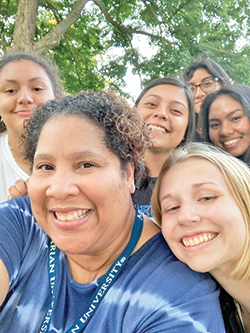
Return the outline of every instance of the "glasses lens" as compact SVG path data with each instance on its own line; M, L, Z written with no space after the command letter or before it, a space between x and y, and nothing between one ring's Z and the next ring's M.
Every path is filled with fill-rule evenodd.
M190 83L189 87L192 93L194 94L196 91L196 86L195 85L191 85Z
M201 83L201 89L205 92L212 92L215 88L215 84L214 79L210 79L208 80L207 80Z

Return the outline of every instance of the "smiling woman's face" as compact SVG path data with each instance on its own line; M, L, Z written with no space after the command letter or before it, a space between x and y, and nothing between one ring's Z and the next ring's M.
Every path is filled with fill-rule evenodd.
M227 95L222 95L217 98L212 104L209 111L209 132L210 140L217 146L226 151L230 154L236 157L240 156L246 152L250 145L250 122L244 111L242 106L239 102Z
M19 134L23 132L23 124L24 120L30 118L32 114L37 106L55 98L51 81L43 68L36 63L30 60L20 60L11 62L5 65L0 72L0 114L6 126L9 133L13 132Z
M194 270L201 272L209 272L216 277L223 272L226 274L230 274L234 267L236 258L240 254L244 247L246 236L246 228L242 213L229 189L225 179L221 172L215 165L208 161L203 159L190 159L186 161L178 163L169 170L163 178L160 193L160 200L162 215L162 232L170 247L179 260L183 261Z
M128 165L125 170L121 170L119 158L105 146L103 137L104 135L101 129L88 120L74 116L58 116L51 119L44 125L39 138L35 155L32 174L29 180L28 187L32 208L37 221L59 248L68 254L97 254L110 248L122 239L131 226L128 222L128 218L132 216L134 211L131 195L131 186L134 182L134 169L133 165Z
M170 151L172 149L178 146L183 139L188 125L189 113L189 108L186 94L183 89L177 86L168 84L161 84L149 89L141 99L137 106L137 108L142 115L145 122L152 132L153 149Z

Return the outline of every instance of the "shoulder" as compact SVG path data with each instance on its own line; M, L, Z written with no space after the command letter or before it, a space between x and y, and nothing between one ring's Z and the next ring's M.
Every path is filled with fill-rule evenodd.
M15 214L18 216L25 215L23 216L29 217L33 217L32 211L31 209L30 200L28 196L24 197L22 196L20 197L11 199L11 200L4 202L0 204L0 217L4 215L5 214L9 215L10 214Z
M131 257L117 281L117 287L119 290L119 300L120 304L124 304L128 303L130 306L126 308L127 314L131 313L131 317L138 310L136 305L140 306L140 311L138 311L139 321L144 328L150 329L157 327L159 331L188 332L224 332L224 327L222 319L218 297L219 293L217 286L208 274L201 274L193 271L174 256L160 233L158 233L150 239L135 253ZM138 330L139 333L145 330Z
M161 233L161 231L147 241L132 257L134 261L136 261L139 268L138 275L143 266L146 267L149 271L152 269L154 277L160 280L167 278L168 282L168 287L164 284L165 289L171 288L176 285L180 293L184 293L194 286L198 289L206 289L206 285L208 285L208 289L214 290L217 288L215 283L212 279L209 274L203 273L198 273L191 270L188 266L177 259L172 252L166 242ZM174 290L173 292L175 293L178 291Z

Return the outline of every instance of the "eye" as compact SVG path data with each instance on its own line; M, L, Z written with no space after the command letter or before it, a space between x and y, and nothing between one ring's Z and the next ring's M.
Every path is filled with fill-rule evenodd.
M213 83L213 80L211 80L203 82L203 86L206 87L211 87L209 86L213 85L214 81Z
M16 92L18 90L16 89L12 88L14 89L6 89L4 92L8 94L11 94Z
M196 88L195 85L189 85L189 87L192 93L193 92L197 89Z
M37 91L42 91L45 89L42 87L35 87L33 88L32 89L32 90Z
M215 196L209 195L211 196L206 196L202 197L199 201L204 202L209 201L215 198Z
M174 205L169 207L164 211L167 213L169 213L177 211L180 207L180 205Z
M154 102L148 101L150 102L146 102L145 105L151 107L156 107L157 106Z
M41 170L47 171L52 170L53 170L53 167L51 165L47 164L39 164L36 168L36 169Z
M234 122L235 122L241 119L243 117L239 116L236 116L232 118L231 121Z
M95 165L93 163L89 162L86 162L82 163L78 166L83 169L87 169L92 167Z
M216 129L220 127L220 123L210 123L209 126L209 128L214 129Z
M181 110L177 109L171 109L171 112L175 114L182 115L183 114Z

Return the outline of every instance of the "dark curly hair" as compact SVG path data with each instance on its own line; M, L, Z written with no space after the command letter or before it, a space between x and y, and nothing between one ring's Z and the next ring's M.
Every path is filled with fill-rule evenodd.
M27 53L24 51L12 51L5 54L0 60L0 73L4 67L11 62L15 62L23 60L29 60L37 64L43 68L51 82L54 95L57 99L63 95L63 87L61 82L61 78L60 71L56 64L50 58L31 52ZM1 120L0 116L0 133L6 130L5 124Z
M26 129L24 135L24 158L32 167L39 137L43 127L47 121L56 116L65 115L70 116L74 116L86 119L90 121L101 129L104 135L103 139L106 147L119 158L123 171L128 163L134 163L136 183L140 183L141 179L145 177L146 169L144 163L144 156L146 148L150 143L148 128L145 127L143 119L137 111L129 106L126 102L113 93L95 92L89 91L83 92L75 96L67 96L58 100L52 100L38 107L38 111L34 114L26 125Z

